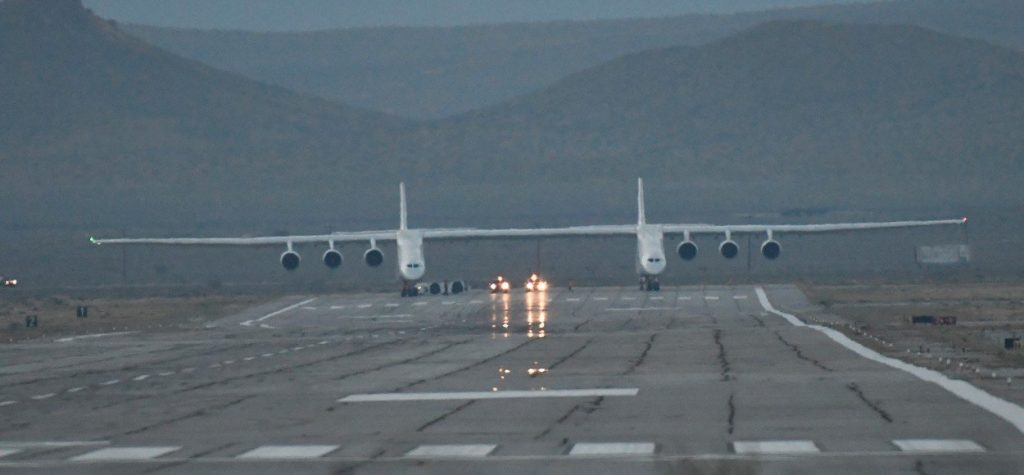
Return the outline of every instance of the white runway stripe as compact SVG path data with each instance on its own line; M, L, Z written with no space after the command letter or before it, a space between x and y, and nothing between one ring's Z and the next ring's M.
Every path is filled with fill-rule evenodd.
M321 457L338 449L338 445L270 445L259 447L244 453L237 456L238 459L309 459Z
M45 393L47 394L43 394L32 396L31 399L36 400L44 400L52 397L56 395L55 393Z
M406 457L415 458L450 457L484 457L490 454L496 447L496 445L488 444L466 444L464 445L421 445L405 454Z
M0 407L12 405L17 403L17 401L13 400L6 400L4 401L0 401Z
M534 391L447 392L425 393L396 393L354 394L337 400L339 402L393 402L486 399L541 398L584 397L637 396L639 388L608 388L603 389L550 390Z
M87 447L92 446L109 445L110 441L4 441L0 440L0 447L7 448L19 448L23 449L46 448Z
M732 297L737 300L745 300L749 297L745 295L736 295Z
M284 313L313 302L317 298L311 298L306 300L286 307L276 311L255 319L256 322L262 322L266 320L277 316Z
M755 290L760 303L765 310L783 318L793 325L799 327L806 327L823 333L834 341L865 358L908 373L924 381L934 383L958 397L980 407L1013 425L1019 432L1024 433L1024 408L1018 405L995 396L964 381L951 379L939 372L916 366L894 358L887 357L854 341L839 331L816 325L809 325L792 315L775 309L769 301L763 288L758 286Z
M976 443L970 440L960 439L899 439L892 442L903 452L928 453L967 452L985 452L985 449Z
M576 443L568 454L572 456L627 456L650 455L654 453L656 444L648 442L642 442L640 443Z
M686 296L680 296L679 295L678 300L692 300L692 297Z
M398 307L401 305L397 303L387 303L386 302L385 307Z
M422 306L427 305L427 302L421 301L420 302L416 302L412 304L415 306Z
M607 297L594 297L593 300L598 301L606 301L610 299Z
M662 300L665 298L662 296L652 296L648 299L651 300Z
M707 300L719 300L719 297L717 296L705 296L704 299Z
M363 309L372 307L372 304L361 304L357 306L358 308Z
M673 310L677 309L674 307L615 307L613 308L607 308L606 311L654 311Z
M333 305L329 307L331 308L329 309L336 310L344 309L347 307L344 305Z
M803 440L793 440L791 441L740 441L732 443L734 452L738 454L811 454L820 452L813 441Z
M99 449L94 451L71 458L72 461L124 461L152 459L181 449L181 447L175 446L165 446L163 447L115 447Z
M21 449L7 448L0 448L0 458L15 454L16 453L21 452Z
M566 298L566 301L569 302L580 302L581 300L581 298Z
M134 381L142 381L149 378L151 376L147 374L142 374L144 375L135 376L137 377L133 378Z
M111 380L105 381L101 383L98 383L102 386L107 386L119 383L121 381L118 379L113 379Z
M81 391L85 389L85 387L81 386L77 387L73 387L68 389L67 392L70 393L75 393Z

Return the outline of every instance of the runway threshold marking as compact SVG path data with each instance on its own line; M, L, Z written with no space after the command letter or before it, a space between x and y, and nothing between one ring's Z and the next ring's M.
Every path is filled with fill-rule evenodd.
M631 443L576 443L568 454L571 456L627 456L650 455L654 453L656 445L650 442L633 442Z
M903 452L926 453L974 452L985 452L984 448L973 441L964 439L899 439L891 441Z
M72 461L127 461L152 459L181 449L179 446L164 446L162 447L113 447L100 449L71 458Z
M404 457L415 458L449 458L485 457L495 450L497 446L493 444L466 444L462 445L421 445L406 453Z
M395 402L428 401L485 399L547 398L582 397L592 397L637 396L639 388L605 388L603 389L549 390L531 391L516 390L508 391L449 392L417 393L392 393L354 394L338 399L337 402Z
M259 447L239 455L235 458L242 459L257 459L261 460L274 459L278 460L309 459L318 458L328 454L338 449L339 445L268 445Z
M1013 425L1017 430L1024 434L1024 408L1018 405L997 397L964 381L950 379L940 372L913 365L897 359L885 356L852 340L844 334L834 329L805 323L793 315L775 309L769 301L763 287L756 287L755 289L759 302L766 311L781 317L794 326L805 327L821 332L840 345L867 359L910 374L924 381L934 383L956 396L985 410Z
M755 454L778 455L815 454L821 452L813 441L805 440L787 440L785 441L738 441L732 443L733 449L736 454Z
M283 308L265 315L256 319L241 322L240 325L245 326L251 326L255 323L259 323L294 309L309 304L318 298L314 297Z

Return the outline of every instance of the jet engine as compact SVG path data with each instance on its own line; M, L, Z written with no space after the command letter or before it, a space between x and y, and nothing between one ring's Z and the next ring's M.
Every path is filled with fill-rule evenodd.
M432 295L437 295L442 293L445 291L443 283L438 282L434 282L429 285L429 293Z
M677 253L681 259L688 261L693 260L697 255L698 251L698 247L693 241L688 240L680 242L677 248Z
M300 263L301 259L300 255L294 251L290 250L283 253L280 258L281 265L288 271L292 271L298 268Z
M449 290L451 294L458 294L468 290L468 285L464 281L456 280L449 283Z
M364 253L363 258L365 263L370 267L379 267L383 263L384 259L383 252L378 248L374 247L369 249Z
M730 239L727 239L720 244L719 249L720 254L724 257L728 259L732 259L737 256L739 251L738 244L734 241Z
M322 259L325 266L331 269L335 269L341 266L343 262L343 256L340 251L333 248L331 248L324 252Z
M774 240L770 239L763 242L761 246L761 252L763 256L767 259L772 260L778 258L781 252L781 247L780 243Z

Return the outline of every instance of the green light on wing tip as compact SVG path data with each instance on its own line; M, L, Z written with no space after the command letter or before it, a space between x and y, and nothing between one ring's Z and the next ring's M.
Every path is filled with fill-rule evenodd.
M96 237L90 237L89 240L92 244L99 245L100 243L94 238Z

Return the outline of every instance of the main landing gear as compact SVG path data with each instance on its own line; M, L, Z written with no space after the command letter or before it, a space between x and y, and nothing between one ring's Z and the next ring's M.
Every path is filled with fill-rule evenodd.
M657 277L651 276L641 276L640 283L640 290L645 291L660 291L660 283Z
M415 284L416 283L403 282L403 286L401 292L401 297L415 297L419 295L419 290Z

